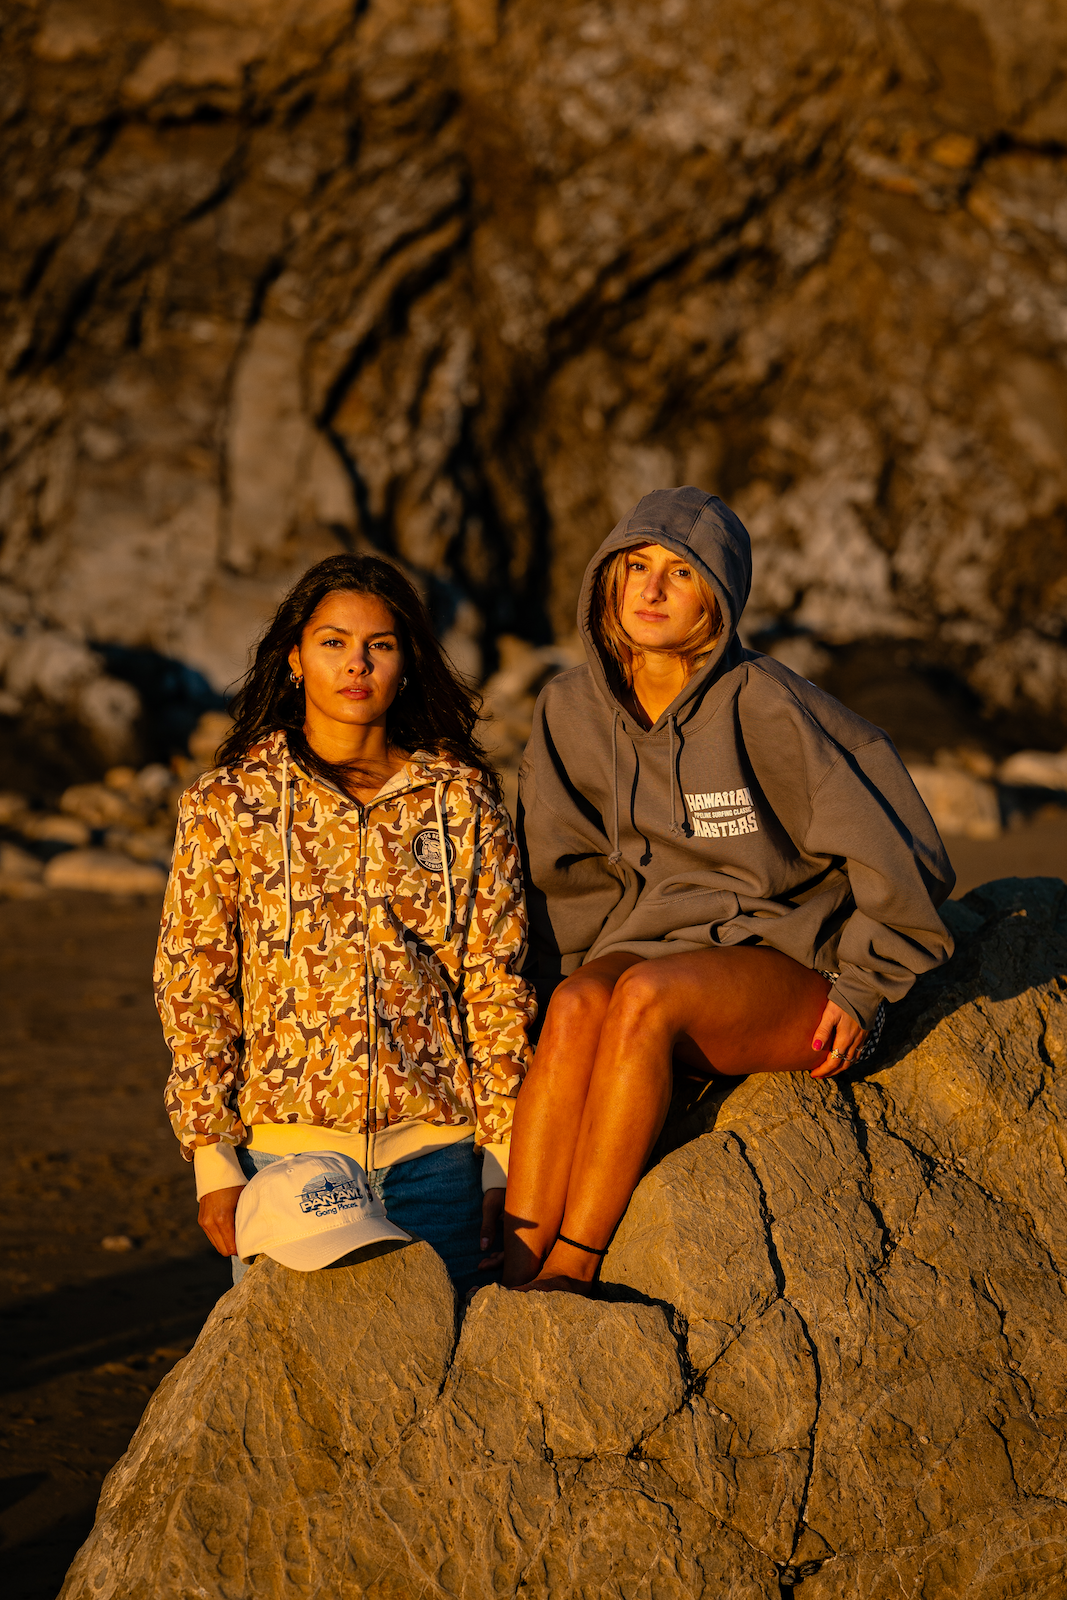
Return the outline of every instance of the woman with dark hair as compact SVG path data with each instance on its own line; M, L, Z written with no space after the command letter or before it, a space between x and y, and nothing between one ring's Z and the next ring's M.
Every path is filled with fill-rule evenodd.
M589 663L555 678L541 694L519 784L533 945L540 984L553 992L533 1063L518 1100L505 1227L505 1284L586 1293L667 1115L675 1060L700 1075L802 1070L821 1080L872 1056L890 1003L951 954L952 942L936 911L955 881L936 829L887 736L775 660L742 647L736 632L752 579L748 533L726 505L697 489L650 493L612 532L589 564L578 610Z
M531 995L517 969L525 944L525 916L517 855L495 778L475 737L477 703L443 657L416 591L393 565L375 557L336 556L314 566L286 597L264 635L234 706L234 726L211 770L184 794L156 964L157 1000L174 1061L166 1096L172 1124L195 1171L201 1225L219 1252L235 1257L235 1211L243 1187L262 1166L299 1152L334 1151L358 1161L392 1221L430 1240L461 1288L500 1262L492 1250L504 1199L513 1104L526 1064L525 1026L534 1016Z

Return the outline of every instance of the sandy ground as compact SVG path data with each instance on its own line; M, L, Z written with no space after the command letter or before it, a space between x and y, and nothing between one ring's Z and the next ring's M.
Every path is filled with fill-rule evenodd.
M4 994L0 1084L3 1093L6 1159L0 1169L2 1319L0 1323L0 1535L6 1592L11 1600L51 1600L89 1527L103 1476L124 1449L156 1384L193 1342L209 1308L228 1284L228 1266L210 1251L196 1225L190 1177L161 1111L161 1093L168 1062L150 993L150 969L159 913L158 902L127 902L72 893L0 905L0 988ZM104 1237L126 1235L135 1247L117 1254L102 1247Z
M228 1266L207 1248L196 1226L192 1183L162 1113L161 1092L168 1065L148 987L159 905L70 893L0 905L0 985L5 999L0 1074L5 1106L6 1159L0 1168L2 1337L0 1416L0 1545L9 1600L52 1600L90 1524L103 1475L122 1453L156 1384L191 1345L211 1304L229 1284ZM1052 874L1067 879L1067 816L1049 815L993 843L949 841L961 893L996 876ZM103 1238L126 1235L133 1247L117 1254L102 1247Z

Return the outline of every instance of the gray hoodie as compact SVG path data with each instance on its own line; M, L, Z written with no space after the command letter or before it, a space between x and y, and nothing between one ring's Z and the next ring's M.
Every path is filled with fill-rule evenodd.
M604 541L586 571L578 610L588 663L555 677L540 695L520 776L520 823L537 975L548 982L611 950L653 957L737 944L768 944L809 967L840 973L830 997L863 1026L869 1026L881 999L901 999L919 975L949 958L953 941L935 911L954 885L954 875L934 824L887 735L778 662L742 646L736 632L751 582L750 540L742 524L721 500L691 487L649 493ZM717 595L725 627L716 649L650 729L645 730L619 702L589 628L596 569L619 549L655 542L680 554L702 574Z

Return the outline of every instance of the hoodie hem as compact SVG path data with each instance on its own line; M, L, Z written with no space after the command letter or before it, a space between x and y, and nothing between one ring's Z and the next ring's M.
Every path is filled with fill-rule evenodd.
M348 1156L367 1170L383 1170L475 1138L472 1124L438 1125L412 1121L390 1126L369 1141L365 1132L347 1134L316 1125L262 1123L249 1125L247 1147L275 1156L327 1150ZM197 1147L192 1155L197 1198L221 1188L244 1186L248 1181L240 1167L236 1146L226 1141ZM498 1141L482 1146L482 1189L506 1187L511 1143Z

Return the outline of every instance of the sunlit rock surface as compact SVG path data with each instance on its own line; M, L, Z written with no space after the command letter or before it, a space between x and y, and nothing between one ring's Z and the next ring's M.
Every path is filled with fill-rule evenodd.
M758 561L750 630L779 622L830 645L873 635L925 642L994 708L1032 708L1060 720L1066 687L1067 273L1062 147L1067 137L1067 14L1050 0L1007 10L986 0L882 5L869 0L584 3L476 0L238 0L45 0L13 6L0 70L5 121L2 520L7 714L66 717L87 731L102 766L128 758L138 699L84 644L148 648L194 667L220 690L244 669L248 644L285 585L313 558L348 546L395 552L421 578L458 665L476 676L496 635L569 636L582 566L617 514L648 488L690 480L724 494L752 528Z
M193 1351L161 1385L127 1454L106 1480L95 1529L73 1565L61 1600L298 1597L676 1597L872 1600L902 1594L929 1600L1060 1593L1067 1574L1067 1198L1062 1151L1067 1122L1067 888L1056 879L1001 880L949 908L960 947L952 963L895 1009L881 1063L867 1079L748 1078L669 1124L664 1156L639 1185L604 1265L602 1300L481 1291L456 1334L453 1295L440 1262L423 1243L327 1273L295 1274L264 1259L219 1304Z

